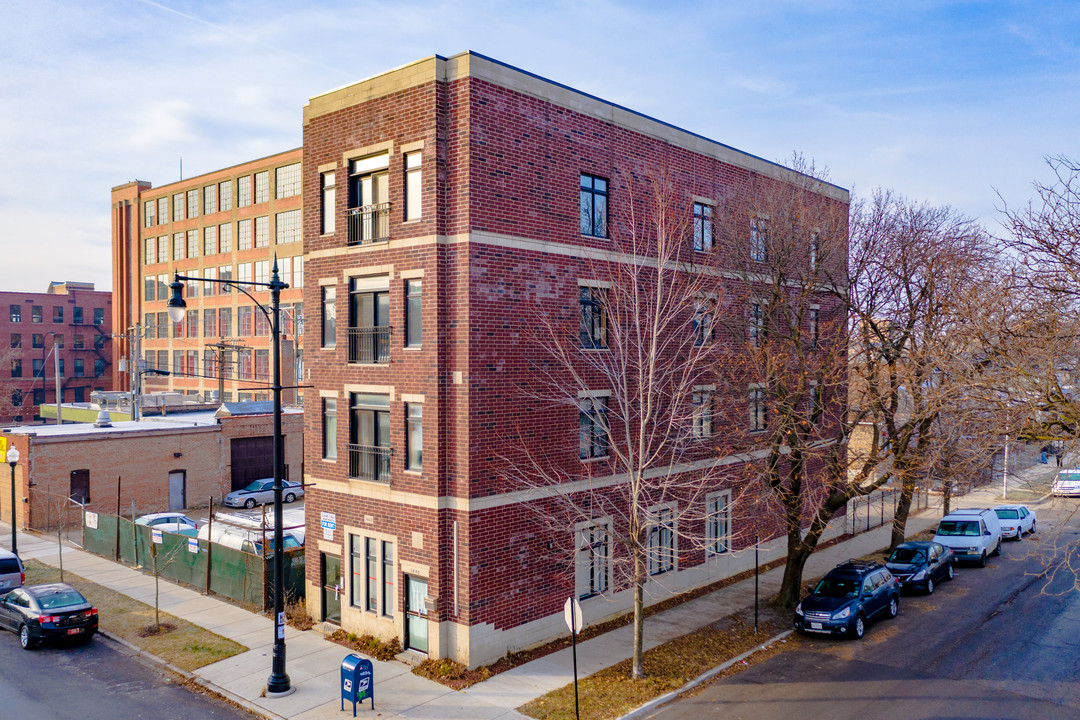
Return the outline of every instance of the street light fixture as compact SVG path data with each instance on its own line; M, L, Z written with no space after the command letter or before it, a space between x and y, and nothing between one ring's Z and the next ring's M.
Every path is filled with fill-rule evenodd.
M16 510L15 469L20 457L18 449L13 446L7 452L6 459L11 468L11 537L12 553L17 555L17 533Z
M174 280L170 285L173 294L167 304L168 315L175 324L184 320L187 306L182 295L183 281L211 282L232 287L248 296L270 321L273 351L272 372L273 412L274 520L274 642L271 673L267 682L266 692L269 697L288 695L293 691L286 669L286 652L284 636L285 618L284 608L283 507L282 500L283 452L280 359L280 291L290 286L280 280L276 255L275 255L270 282L244 281L191 277L174 274ZM270 290L271 307L269 311L250 294L243 285Z

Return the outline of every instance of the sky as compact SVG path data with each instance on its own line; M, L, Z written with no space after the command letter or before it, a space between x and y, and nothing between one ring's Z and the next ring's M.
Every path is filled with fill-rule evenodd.
M1080 156L1080 4L1063 0L1024 1L886 2L848 0L616 2L612 0L442 0L282 0L0 0L0 269L0 290L43 292L52 280L92 281L101 289L111 289L110 188L139 178L159 186L185 178L302 145L301 109L310 97L428 56L471 50L762 157L784 163L796 151L828 170L828 179L864 198L880 186L918 201L949 205L1001 234L1001 207L1026 204L1033 196L1032 182L1051 180L1045 156Z

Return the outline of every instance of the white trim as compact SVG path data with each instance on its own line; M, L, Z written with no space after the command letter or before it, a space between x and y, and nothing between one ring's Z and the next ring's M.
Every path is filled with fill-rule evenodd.
M393 141L385 141L380 143L344 151L342 154L342 160L347 172L351 172L350 161L356 159L383 154L387 154L387 162L389 157L389 153L393 150ZM375 169L385 169L383 166Z
M400 397L400 401L407 403L412 403L423 404L425 401L425 395L421 394L412 394L402 393Z
M601 289L612 289L612 282L608 281L580 278L576 280L579 287L587 287Z
M403 270L398 274L399 278L404 280L415 279L422 279L425 273L424 269L412 269L410 270ZM413 223L418 221L409 221Z
M610 390L579 390L576 396L580 399L602 397L611 397L612 391Z

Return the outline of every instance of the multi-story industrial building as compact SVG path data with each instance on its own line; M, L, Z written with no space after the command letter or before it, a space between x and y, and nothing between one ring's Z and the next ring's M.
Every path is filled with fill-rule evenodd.
M247 287L252 296L218 283L189 281L183 291L188 309L184 322L171 323L165 310L174 273L197 278L268 282L275 258L282 278L290 287L282 292L282 375L285 386L295 386L304 366L302 349L304 264L301 222L301 150L295 149L154 188L149 182L134 181L112 189L114 303L112 321L118 335L116 354L129 359L112 374L116 389L130 390L133 379L144 393L167 390L207 400L269 400L271 350L270 323L255 301L269 308L269 292ZM291 390L285 394L287 403L295 397ZM147 371L167 371L169 376Z
M111 296L109 292L95 291L93 283L53 282L45 293L0 292L0 344L0 353L4 358L0 375L3 380L3 389L0 393L0 422L32 422L40 419L39 409L42 404L56 403L59 384L60 401L70 403L89 402L92 390L112 390Z
M540 350L528 343L528 326L539 317L564 317L570 338L598 317L591 297L605 288L593 275L597 263L635 263L622 237L626 225L607 221L625 212L632 195L648 192L648 168L667 167L688 214L693 206L701 227L719 202L745 199L757 177L784 184L794 173L786 168L471 52L447 58L435 56L310 99L304 110L303 158L306 333L306 364L312 389L305 396L308 606L313 614L353 632L401 637L406 648L475 665L565 633L562 609L568 594L581 598L588 623L628 610L631 592L610 579L609 555L593 551L612 528L598 517L587 543L580 545L582 527L553 538L525 505L533 499L618 484L595 418L607 388L597 386L582 406L542 406L529 393L542 379ZM677 529L657 525L655 555L669 560L650 567L650 601L745 570L754 559L722 501L707 519L711 547L676 548ZM535 493L506 480L507 460L528 452L558 467L565 483ZM848 191L820 183L822 201L846 208ZM582 333L582 352L601 352L595 323ZM766 550L781 548L778 523L763 534ZM723 418L747 418L745 394L741 405ZM743 249L756 253L747 221ZM751 422L764 423L764 413L749 407ZM169 266L148 267L151 278ZM713 501L731 490L718 486Z

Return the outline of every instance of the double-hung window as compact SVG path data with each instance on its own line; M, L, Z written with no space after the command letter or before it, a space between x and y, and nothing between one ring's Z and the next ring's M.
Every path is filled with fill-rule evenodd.
M712 436L713 416L713 388L709 387L696 388L692 394L692 435L696 438L706 438Z
M675 526L674 509L669 506L654 508L650 513L648 535L648 574L653 575L659 575L675 569Z
M321 173L321 234L330 234L335 232L336 185L335 184L336 173L332 171Z
M764 431L767 427L767 397L766 388L759 386L752 386L749 390L749 430L753 432Z
M405 309L406 331L405 343L406 347L420 347L422 343L422 280L416 279L414 280L406 280L405 285L406 304Z
M594 396L579 399L579 458L585 460L607 457L609 451L608 396Z
M607 591L610 587L611 542L608 524L604 521L597 521L578 525L575 569L577 596L582 599L599 595Z
M767 244L767 222L764 218L754 217L750 219L750 253L751 259L755 262L763 263L767 261L768 257Z
M422 155L419 151L405 154L405 212L404 217L405 221L417 220L421 218L422 210L422 174L421 165Z
M337 459L337 397L334 398L322 398L322 458L329 460Z
M816 272L818 266L819 254L819 234L817 230L810 232L808 251L809 269L812 274Z
M336 287L332 286L324 286L321 288L322 300L322 331L321 344L323 348L332 348L336 347Z
M712 340L714 319L714 301L710 298L699 298L694 301L693 328L693 341L695 346L701 346L706 344Z
M154 200L144 202L144 227L149 228L156 224L156 205Z
M580 176L580 231L582 235L598 237L608 237L608 183L607 179L583 173Z
M580 313L580 340L582 348L593 349L602 349L607 348L607 335L606 290L598 287L580 286L579 291Z
M217 212L218 188L217 184L211 184L203 188L203 214L206 215L212 214Z
M390 618L394 615L395 606L394 577L394 545L392 541L350 534L351 585L350 600L351 605Z
M348 362L368 364L389 362L390 357L389 288L389 276L350 277L349 302L349 343Z
M417 471L422 470L423 440L422 404L411 402L406 404L406 469Z
M377 155L350 161L349 190L349 210L348 245L357 245L389 240L389 215L390 209L389 196L388 167L389 157L386 152Z
M760 347L766 336L765 306L763 301L759 300L751 300L748 333L751 344L755 347Z
M820 306L813 305L809 309L809 345L811 349L817 349L819 345L819 328Z
M389 396L369 393L350 393L349 477L372 481L389 482L391 449L390 438Z
M706 556L716 556L730 552L730 526L731 522L730 509L731 491L723 491L706 495Z
M713 231L712 227L713 207L707 204L695 202L693 206L693 218L694 222L693 233L693 244L694 250L702 252L710 251L713 246Z
M269 199L269 175L268 171L262 171L254 174L255 186L255 192L254 203L258 204L267 202Z

